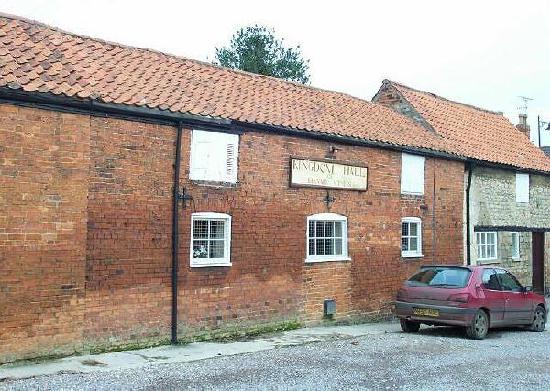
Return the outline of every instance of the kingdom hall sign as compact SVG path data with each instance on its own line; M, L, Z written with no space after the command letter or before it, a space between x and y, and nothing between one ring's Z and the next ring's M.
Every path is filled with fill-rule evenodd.
M342 189L365 191L367 190L367 175L368 169L365 167L343 164L334 162L292 158L291 163L290 183L292 187L312 187Z

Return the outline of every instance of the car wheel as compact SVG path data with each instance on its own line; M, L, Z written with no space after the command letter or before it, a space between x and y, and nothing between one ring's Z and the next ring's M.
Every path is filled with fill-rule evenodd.
M414 332L418 332L420 328L420 323L418 322L408 320L404 319L400 319L401 327L403 332L414 333Z
M466 332L467 336L471 339L481 340L485 338L488 332L489 326L489 320L486 312L482 310L478 310L475 314L471 324L466 328Z
M539 305L535 308L533 323L529 326L529 330L532 331L541 332L545 330L546 317L546 313L545 308Z

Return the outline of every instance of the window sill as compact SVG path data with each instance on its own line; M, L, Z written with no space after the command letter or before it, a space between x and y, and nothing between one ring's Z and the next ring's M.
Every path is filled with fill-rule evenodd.
M424 193L405 192L401 192L401 197L416 198L424 198Z
M308 264L320 263L331 262L346 262L351 261L351 257L341 257L337 258L331 258L323 259L309 258L305 259L305 263Z
M495 264L499 264L502 262L498 259L477 259L477 263L481 265L488 265Z
M402 252L401 257L404 258L408 258L406 259L415 258L423 258L424 256L425 255L420 253L414 254L403 254Z
M232 263L230 261L229 263L225 262L221 262L203 263L199 263L191 262L190 266L193 268L215 267L228 267L232 266Z
M199 186L218 188L235 188L238 186L238 182L215 181L208 180L190 179L192 183L197 184L195 185Z

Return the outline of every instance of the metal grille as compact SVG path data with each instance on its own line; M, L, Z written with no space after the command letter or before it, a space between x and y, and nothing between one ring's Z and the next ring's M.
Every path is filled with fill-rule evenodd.
M212 259L223 258L225 257L226 221L217 219L195 219L193 222L193 258L207 258Z
M339 221L319 221L315 220L309 222L309 228L308 226L309 235L308 252L310 256L321 255L343 255L343 248L342 244L343 238L342 232L343 232L342 226L343 222Z

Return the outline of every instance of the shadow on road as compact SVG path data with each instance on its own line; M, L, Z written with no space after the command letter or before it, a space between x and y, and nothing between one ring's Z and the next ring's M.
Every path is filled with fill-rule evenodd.
M417 334L429 337L436 337L457 338L464 339L466 338L464 329L459 327L455 327L437 326L433 327L427 326L423 326ZM515 328L509 327L507 328L503 328L491 329L487 335L486 339L497 339L502 337L509 333L515 333L530 332L524 328L518 327Z

